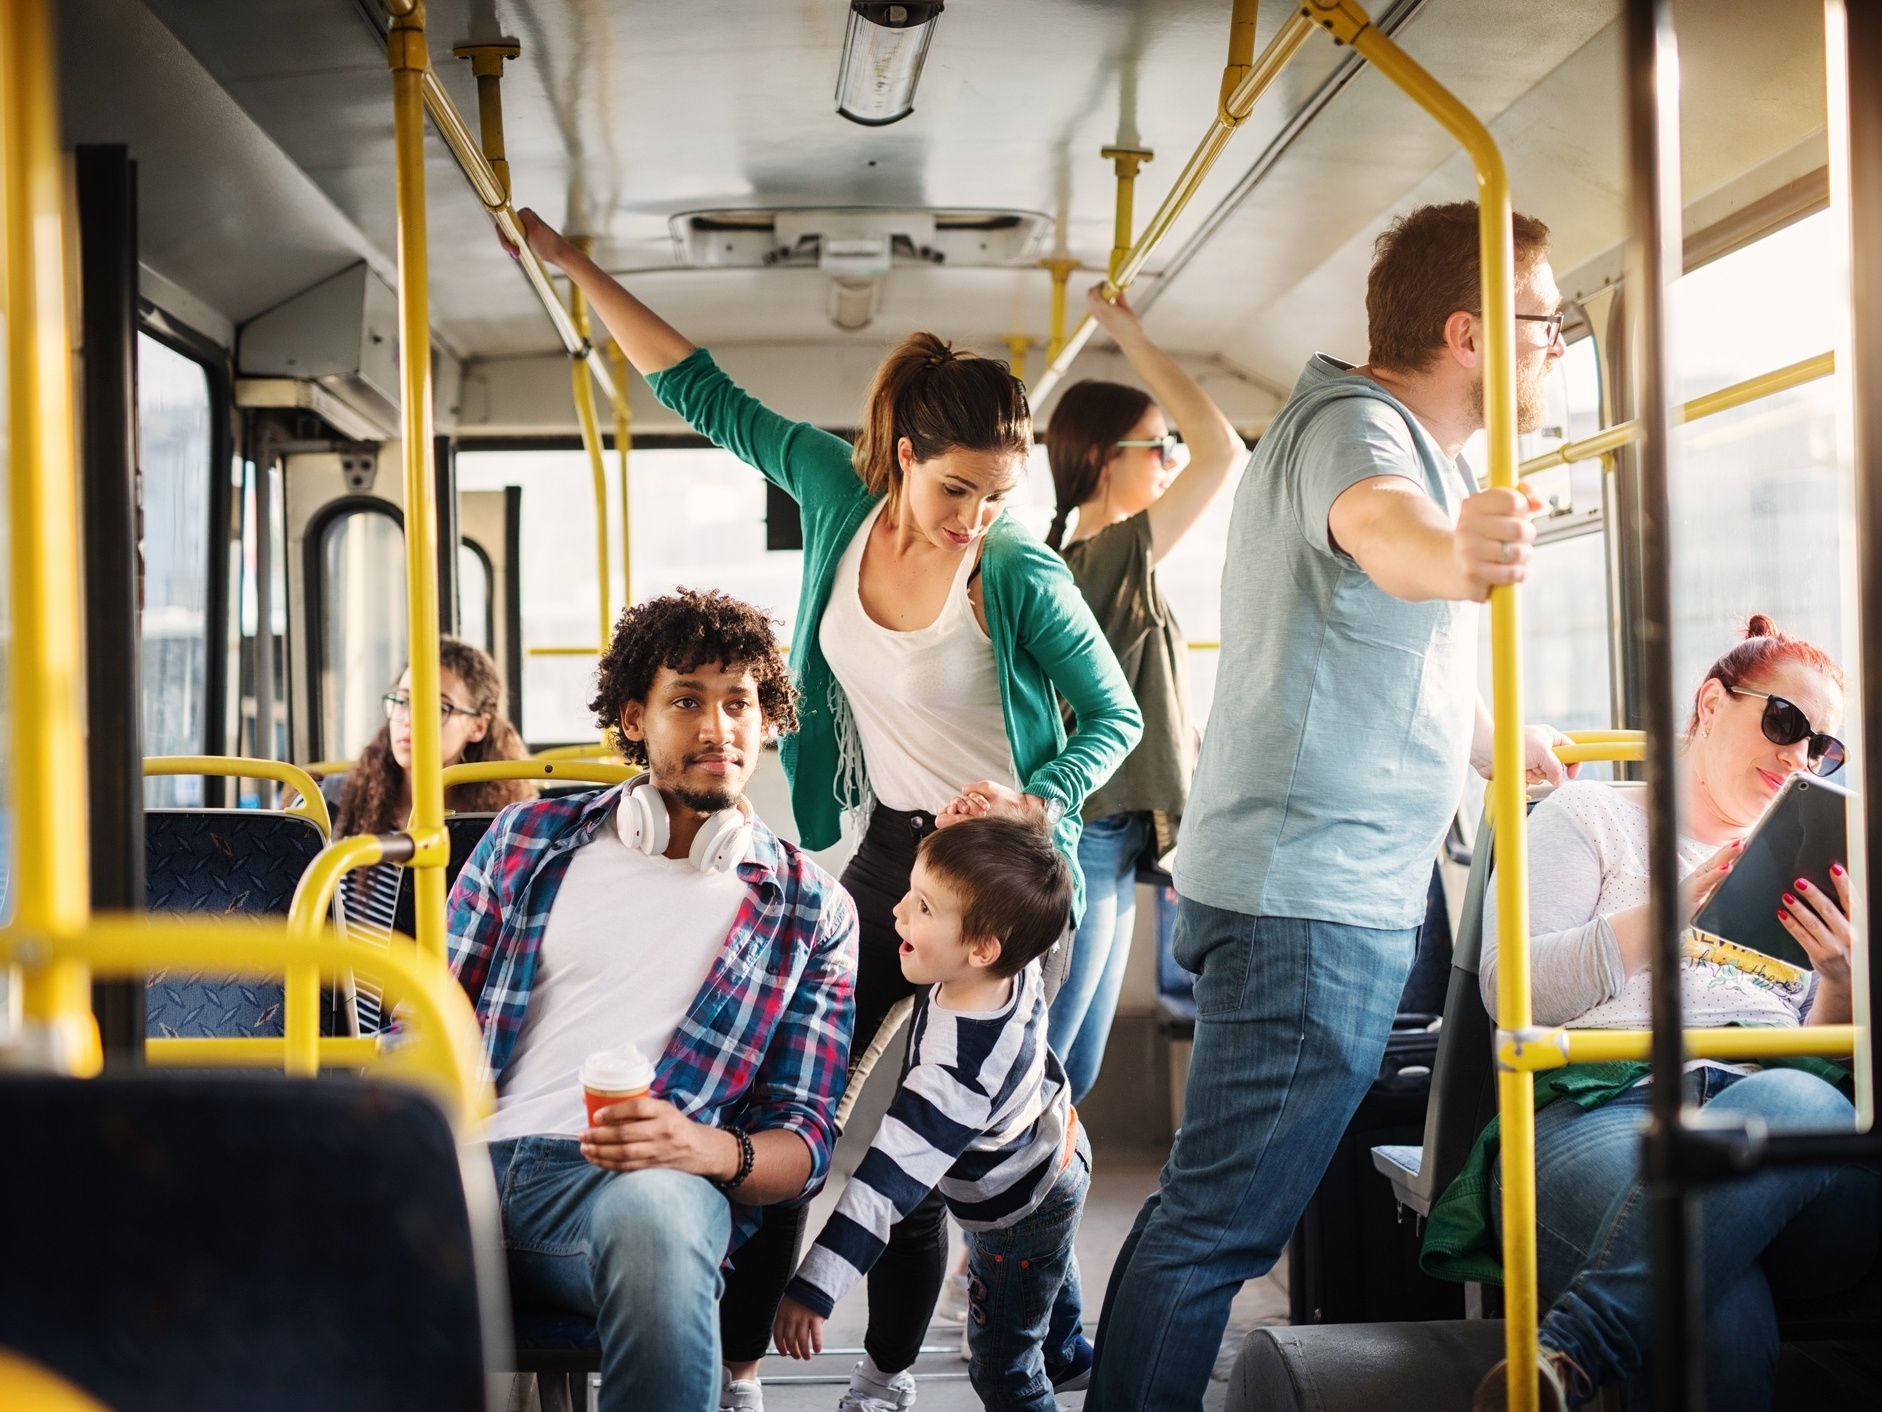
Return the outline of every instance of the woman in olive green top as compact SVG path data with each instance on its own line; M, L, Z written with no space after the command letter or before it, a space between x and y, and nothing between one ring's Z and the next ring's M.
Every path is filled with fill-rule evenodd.
M1045 439L1056 489L1057 511L1047 542L1058 547L1072 512L1078 516L1063 556L1116 653L1144 716L1144 738L1109 781L1086 798L1079 857L1087 892L1067 975L1050 1009L1051 1044L1068 1073L1074 1102L1081 1102L1097 1079L1121 988L1133 928L1136 862L1148 843L1169 827L1184 805L1194 761L1194 730L1188 707L1187 643L1158 586L1154 567L1201 518L1247 452L1238 434L1204 391L1169 355L1149 341L1126 301L1108 302L1094 288L1087 301L1094 318L1112 337L1155 396L1122 384L1089 380L1068 386L1054 409ZM1162 407L1167 407L1184 440L1170 437ZM1191 452L1186 470L1179 452Z
M663 403L792 495L801 507L806 549L792 666L801 695L798 732L781 743L801 843L815 849L837 843L844 809L868 808L868 826L841 880L857 904L860 938L852 1061L874 1059L914 990L902 975L892 909L905 893L920 838L965 816L995 814L1032 819L1049 830L1073 866L1075 919L1083 898L1076 865L1080 807L1138 741L1142 719L1110 649L1062 561L1003 511L1023 472L1033 433L1024 390L1003 364L958 352L928 333L905 339L876 374L857 445L769 410L732 383L713 361L527 210L520 215L535 253L569 274ZM870 1274L870 1327L845 1408L908 1407L915 1387L909 1375L942 1285L945 1227L943 1204L934 1195L891 1231L889 1246ZM727 1365L741 1383L755 1372L792 1259L803 1208L771 1208L765 1228L738 1252L721 1315ZM1064 1355L1047 1343L1049 1371L1075 1354L1076 1324L1063 1332ZM1075 712L1076 730L1067 739L1059 699Z

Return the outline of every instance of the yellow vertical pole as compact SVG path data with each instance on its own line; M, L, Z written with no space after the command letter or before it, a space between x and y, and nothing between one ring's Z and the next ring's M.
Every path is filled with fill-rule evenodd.
M1048 367L1056 361L1065 344L1067 313L1067 288L1070 275L1079 267L1079 260L1062 254L1057 254L1040 262L1050 273L1052 283L1048 337L1045 357Z
M86 793L81 720L79 549L63 240L64 168L59 148L54 40L45 0L8 0L0 5L0 199L5 249L10 586L12 625L10 758L4 773L11 782L14 850L11 870L16 930L57 935L82 929L89 917ZM24 969L22 991L32 1060L75 1074L96 1073L103 1060L90 1002L88 968L76 959L53 959Z
M609 355L617 392L613 405L617 450L621 487L621 552L623 571L624 607L633 604L632 567L632 532L630 458L632 435L631 374L627 356L618 343L610 343Z
M1004 341L1008 347L1010 368L1013 374L1023 385L1026 381L1027 362L1032 343L1031 335L1015 333L1004 336Z
M1150 149L1107 146L1101 150L1101 156L1113 162L1116 173L1117 186L1114 219L1114 244L1108 268L1114 284L1131 252L1134 220L1134 182L1141 166L1154 158Z
M520 44L514 40L507 39L491 42L473 42L454 46L453 53L457 58L470 60L477 84L480 126L480 146L507 200L511 195L511 181L504 140L501 89L504 62L520 57Z
M609 540L607 505L606 469L591 376L584 357L571 358L572 393L584 447L590 462L594 497L598 587L598 647L605 652L612 631ZM585 349L590 343L590 323L585 297L578 286L570 282L570 313ZM579 238L576 242L587 254L593 247L592 238Z
M408 830L418 845L412 861L417 939L420 949L442 959L446 951L444 927L446 845L442 785L439 640L437 589L437 511L431 461L432 407L423 128L423 81L429 65L423 0L387 0L393 17L388 39L388 61L393 80L399 282L401 425L404 490L412 742L412 814Z
M1471 157L1479 183L1483 379L1489 484L1512 488L1516 482L1515 320L1512 209L1507 173L1498 147L1482 122L1376 27L1355 0L1305 0L1305 12L1342 42L1349 44L1457 139ZM1499 967L1499 1026L1507 1032L1528 1029L1532 1022L1527 875L1520 614L1518 588L1509 585L1491 591L1494 744L1492 792L1498 825L1496 843ZM1501 1126L1508 1405L1512 1412L1534 1412L1538 1405L1534 1092L1531 1075L1500 1067L1498 1079Z
M1233 0L1229 52L1219 91L1219 117L1223 121L1237 126L1246 116L1245 112L1239 119L1231 110L1231 97L1252 69L1254 60L1259 0Z

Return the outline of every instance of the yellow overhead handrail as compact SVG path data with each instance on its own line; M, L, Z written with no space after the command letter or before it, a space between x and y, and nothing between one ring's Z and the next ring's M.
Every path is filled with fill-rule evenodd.
M0 6L0 239L4 243L9 595L12 606L8 672L11 703L6 777L13 813L12 926L15 937L61 937L83 929L90 914L81 693L79 546L64 254L65 170L60 148L54 33L45 0L10 0ZM18 952L25 1032L13 1061L78 1074L96 1073L103 1058L83 956L43 945L29 956Z
M591 760L608 763L621 763L621 758L611 743L606 740L598 742L550 747L533 753L529 759L537 761Z
M316 761L301 765L302 769L312 776L323 777L349 772L354 766L354 761L342 759Z
M1237 3L1232 19L1230 53L1224 84L1234 74L1240 74L1221 103L1215 119L1144 230L1122 259L1114 258L1103 296L1112 301L1132 284L1194 196L1237 129L1245 122L1258 100L1312 33L1313 23L1303 11L1291 15L1259 56L1247 61L1241 44L1251 39L1253 5ZM1097 329L1094 321L1087 315L1055 352L1030 397L1035 408L1046 399Z
M1835 371L1835 353L1826 352L1738 382L1691 400L1673 409L1673 421L1682 424L1706 418L1832 375ZM1565 444L1522 463L1518 473L1524 475L1605 455L1640 439L1644 432L1637 418L1608 427L1580 441Z
M617 380L617 389L611 398L621 487L621 554L623 574L623 607L633 605L631 484L629 466L632 437L631 379L627 357L618 342L610 342L608 350L610 364ZM604 633L603 641L607 641L610 633Z
M333 981L354 970L367 971L384 985L388 1004L399 1004L403 1024L396 1039L328 1043L328 1052L353 1063L374 1057L366 1070L375 1075L408 1080L430 1091L461 1132L468 1132L494 1108L477 1020L461 988L442 964L402 944L387 948L344 940L324 926L307 931L276 919L174 917L100 914L81 930L46 938L26 935L17 926L0 934L0 960L31 963L32 953L47 946L104 976L134 976L173 967L237 977L268 977L304 973ZM200 1040L181 1049L151 1040L159 1062L233 1062L242 1055L277 1061L288 1050L263 1040ZM323 1051L312 1049L316 1067Z
M308 771L287 762L241 757L197 756L150 756L143 759L143 772L146 777L181 776L202 776L267 779L287 785L298 793L298 801L282 811L309 819L317 825L324 839L331 836L331 821L325 800L318 785Z
M576 758L547 762L542 759L474 762L447 767L443 774L446 789L459 785L500 780L547 780L614 785L642 774L640 766Z
M528 246L511 201L507 184L495 171L433 70L426 64L420 76L424 106L437 131L505 240L517 251L517 260L569 356L585 360L604 396L612 402L620 394L603 355L578 334L573 319L555 291L548 269ZM422 33L422 13L418 24Z
M1356 0L1304 0L1301 13L1353 48L1451 134L1470 156L1478 183L1488 481L1492 487L1514 487L1517 477L1516 447L1514 263L1511 202L1507 172L1499 149L1487 126L1377 27ZM1506 1070L1498 1075L1503 1153L1503 1232L1509 1401L1512 1412L1536 1412L1538 1396L1533 1086L1526 1076ZM1520 603L1516 585L1495 587L1490 594L1494 730L1492 790L1500 817L1521 819L1525 800ZM1498 843L1497 894L1499 921L1499 1013L1520 1030L1530 1025L1531 1003L1528 940L1528 882L1525 829L1511 828Z
M388 64L392 77L397 222L401 444L404 478L405 537L411 719L411 822L403 837L411 852L404 860L413 870L416 938L421 951L441 961L445 955L444 913L449 843L444 828L441 737L436 484L430 461L432 404L423 128L427 86L436 84L427 49L424 0L396 0L388 40ZM332 866L326 856L339 849L345 858L355 839L334 844L309 868L308 877Z

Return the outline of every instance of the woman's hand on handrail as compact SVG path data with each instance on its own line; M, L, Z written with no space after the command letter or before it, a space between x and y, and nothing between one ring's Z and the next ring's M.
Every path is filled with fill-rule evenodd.
M1807 1021L1812 1024L1849 1023L1853 1015L1850 954L1855 939L1849 916L1853 906L1847 870L1839 864L1832 864L1831 877L1839 897L1832 899L1805 879L1797 878L1777 914L1781 923L1806 952L1821 981Z
M571 242L528 207L516 212L532 251L545 262L563 271L583 294L634 367L644 376L674 366L694 351L694 345L632 295ZM499 233L499 238L513 257L517 253Z
M1112 337L1186 444L1192 459L1147 511L1151 529L1153 563L1165 556L1201 518L1245 455L1247 449L1227 417L1189 373L1166 352L1148 338L1124 294L1113 302L1102 298L1102 282L1087 292L1087 307L1094 322Z

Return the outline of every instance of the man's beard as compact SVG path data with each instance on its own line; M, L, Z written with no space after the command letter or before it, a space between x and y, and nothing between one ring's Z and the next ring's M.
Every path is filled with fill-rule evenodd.
M1515 385L1518 433L1530 433L1540 429L1547 415L1547 403L1543 383L1548 371L1548 365L1546 361L1533 365L1517 363ZM1486 425L1484 384L1481 378L1472 384L1473 411L1477 425Z
M696 790L680 784L668 785L662 783L659 787L688 808L703 814L711 814L737 806L737 794L729 789ZM684 756L672 759L650 760L650 770L656 782L667 779L683 779L690 761Z

